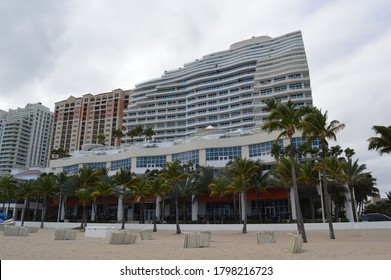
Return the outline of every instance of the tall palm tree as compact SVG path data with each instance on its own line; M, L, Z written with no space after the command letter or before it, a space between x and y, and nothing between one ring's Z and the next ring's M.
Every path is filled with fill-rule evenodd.
M58 215L57 221L59 221L60 220L63 213L62 214L62 209L64 205L65 207L66 197L66 186L69 180L69 178L65 172L61 172L55 175L56 179L56 183L59 189L59 194L58 213L57 217Z
M181 231L179 225L179 215L178 198L178 194L179 184L181 180L186 179L190 179L192 178L191 174L185 172L184 168L181 165L179 161L176 161L172 162L166 162L164 167L160 174L159 173L159 177L163 178L170 186L172 191L174 192L175 198L175 205L176 229L176 233L180 235Z
M292 181L292 174L291 163L290 158L284 157L280 157L279 161L277 163L271 171L271 175L269 181L271 186L274 187L284 187L288 192L288 205L289 217L289 221L292 221L291 205L292 205L291 199L291 195L290 195L293 184ZM295 160L294 164L295 172L298 173L298 163L296 157Z
M283 137L287 137L289 140L289 145L290 149L288 150L291 163L292 181L292 186L296 208L297 220L297 225L299 233L302 235L303 240L306 244L307 241L299 198L296 174L295 163L296 152L293 143L293 137L298 129L304 115L311 110L307 107L295 107L294 103L289 100L287 103L279 103L268 102L267 105L270 112L267 122L263 125L263 129L269 132L280 131L279 135L277 137L276 141Z
M307 188L310 192L312 187L313 188L318 182L319 176L318 177L319 172L320 171L316 170L314 161L310 160L305 160L299 164L299 169L298 182ZM315 219L315 210L313 198L311 191L309 194L311 215L311 220L314 221Z
M17 196L24 199L24 204L21 217L21 226L23 226L25 221L25 217L26 211L29 211L31 198L35 197L36 195L35 180L28 180L20 183L19 187L17 189Z
M329 226L329 231L330 239L335 239L335 235L332 222L331 210L328 203L329 199L329 195L328 190L326 172L326 157L328 152L329 144L327 140L331 139L336 141L336 134L346 126L335 119L328 124L328 117L327 110L324 114L320 109L314 108L311 113L307 114L300 126L303 131L303 137L308 137L308 142L311 142L316 139L319 138L321 150L322 164L322 185L324 193L326 209L326 215Z
M168 191L168 190L167 186L161 178L153 178L150 183L149 186L149 194L153 196L155 204L159 202L157 202L158 197L163 197ZM157 232L157 228L156 221L157 223L156 210L155 213L153 216L153 232Z
M83 205L83 217L82 222L80 227L83 228L87 225L87 213L86 204L93 199L92 193L94 192L95 188L99 185L101 172L92 168L88 167L84 167L78 170L80 171L74 176L78 184L78 189L76 192L76 196L82 201Z
M17 188L18 184L18 182L12 175L10 176L9 175L2 177L0 180L0 187L1 199L3 199L3 206L2 210L4 213L5 206L5 202L8 201L8 208L9 210L10 206L11 199L15 198L15 192Z
M94 198L94 204L96 204L96 200L99 196L103 198L103 221L107 222L108 218L108 196L114 193L113 180L113 178L109 176L105 175L101 175L100 182L95 186L94 191L92 195Z
M253 190L254 188L256 199L256 207L258 214L260 222L262 223L262 215L260 207L260 194L263 192L267 191L268 186L270 182L269 179L269 172L264 170L264 166L262 162L260 160L256 160L258 161L255 161L255 165L259 166L259 172L256 172L252 178L251 183Z
M123 230L125 229L126 215L126 211L128 207L127 203L125 203L127 197L130 193L130 188L140 182L141 179L137 177L136 176L130 169L121 169L115 175L113 180L115 184L119 187L119 191L118 192L120 196L121 200L122 208L122 222L121 229Z
M55 178L54 174L50 173L49 174L43 173L37 180L36 190L37 194L38 195L43 198L42 206L41 219L41 223L40 227L44 229L44 220L45 222L47 208L48 200L51 197L57 195L59 189L56 183L55 182Z
M345 176L347 186L348 185L350 196L351 201L351 205L353 213L354 222L358 221L356 206L355 191L355 187L359 187L361 183L362 184L372 184L377 180L371 177L369 172L363 172L367 169L366 164L358 164L358 158L354 163L350 157L343 169Z
M83 214L82 221L80 227L82 229L86 227L87 225L87 204L91 202L93 199L94 198L93 193L93 189L91 188L78 188L80 189L76 190L75 194L79 199L82 203L83 209Z
M145 199L150 193L149 183L150 183L147 179L143 178L139 183L135 184L131 187L134 196L139 203L140 207L139 224L145 223L144 213Z
M228 181L226 177L221 175L215 178L214 183L209 184L210 193L210 197L218 197L220 200L220 223L223 224L224 222L224 199L227 195L229 193L228 190Z
M234 179L234 184L241 188L241 191L243 195L243 224L242 233L247 233L247 190L251 185L251 180L255 173L259 171L260 167L254 163L255 162L246 158L241 158L237 157L227 165L228 174Z
M380 135L381 136L372 137L368 139L369 143L368 149L370 150L374 150L378 151L380 155L386 154L390 154L391 152L391 126L387 126L389 127L375 125L371 128L375 131L375 133Z
M339 159L334 156L330 156L326 158L326 171L328 183L328 192L330 196L330 201L325 202L330 205L330 210L332 207L332 201L334 204L336 209L335 214L337 221L339 215L339 211L344 205L346 201L346 194L348 190L345 186L346 179L346 175L344 172L344 168L347 162L343 158L339 158ZM321 170L322 166L317 168Z

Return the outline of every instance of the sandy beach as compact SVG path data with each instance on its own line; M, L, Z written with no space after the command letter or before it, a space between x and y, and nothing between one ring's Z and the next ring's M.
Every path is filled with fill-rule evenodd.
M212 231L212 237L210 247L200 248L184 248L184 234L178 234L170 230L159 230L153 233L153 240L142 240L138 238L135 244L117 245L108 244L109 238L86 237L84 232L78 231L75 240L54 240L54 228L44 228L35 233L31 233L26 237L3 236L0 231L0 239L1 245L0 260L201 260L285 260L391 260L391 229L371 229L335 230L336 239L331 240L327 231L307 231L308 243L303 244L303 252L294 255L288 251L290 236L287 231L279 231L275 232L276 244L257 244L256 231L250 231L246 234L236 231Z

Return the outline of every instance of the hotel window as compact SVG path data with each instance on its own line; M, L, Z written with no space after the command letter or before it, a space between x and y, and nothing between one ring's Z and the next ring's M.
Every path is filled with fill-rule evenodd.
M85 163L84 162L83 167L90 168L96 170L101 169L105 169L106 167L106 162L88 162L90 163Z
M237 146L235 147L213 148L210 148L206 149L206 160L230 160L242 156L241 147Z
M120 160L114 161L112 161L111 166L111 171L123 169L131 169L131 159L129 158L127 159Z
M289 88L292 89L302 89L302 84L300 83L296 83L298 84L293 84L289 85Z
M192 150L194 151L190 151L181 153L173 154L172 157L172 161L176 161L179 160L180 162L184 162L188 163L190 162L194 164L199 164L199 151L197 150Z
M272 148L274 141L270 141L266 142L257 144L249 145L249 156L252 157L257 157L263 155L265 156L266 155L271 153ZM281 147L279 148L283 148L283 141L281 140L279 140L278 145Z
M70 174L74 174L78 172L79 170L79 165L77 164L74 165L66 166L63 167L63 172L68 175Z
M166 161L166 156L143 156L141 157L137 157L136 167L141 168L145 168L158 167L163 168Z

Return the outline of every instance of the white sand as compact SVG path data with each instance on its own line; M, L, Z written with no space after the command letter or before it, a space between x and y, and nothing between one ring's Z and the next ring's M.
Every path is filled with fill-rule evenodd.
M183 248L184 234L177 234L173 231L161 230L153 234L153 240L143 240L139 238L135 244L119 245L108 245L108 238L85 237L84 232L77 232L76 240L54 240L54 229L50 228L39 229L38 233L31 233L26 237L3 236L0 231L0 239L1 245L0 260L102 260L106 259L115 260L126 260L130 259L147 260L188 260L192 259L199 260L244 260L248 259L273 260L293 259L298 260L391 260L391 229L335 230L336 239L330 240L328 231L307 231L308 243L303 244L303 252L298 254L291 254L288 250L290 238L286 231L279 231L275 233L277 243L258 245L255 231L250 231L246 234L230 231L212 231L212 241L209 248Z

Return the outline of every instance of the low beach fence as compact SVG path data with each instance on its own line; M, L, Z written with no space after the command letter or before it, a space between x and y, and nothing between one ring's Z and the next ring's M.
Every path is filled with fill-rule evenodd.
M180 224L181 231L241 231L243 226L242 224ZM387 221L383 222L345 222L333 223L333 229L338 230L365 229L391 229L391 221ZM273 224L247 224L247 231L258 231L262 230L273 231L297 231L297 226L295 223L287 224L280 224L277 223ZM44 228L73 228L80 227L80 222L76 223L66 222L44 222ZM146 230L153 229L153 224L149 224L125 223L125 229ZM329 228L328 223L305 223L305 230L328 230ZM87 227L100 227L98 228L106 227L116 229L120 229L122 224L120 223L92 223L87 223ZM176 230L176 224L157 224L157 230ZM40 227L41 222L26 222L23 224L27 227ZM20 226L20 222L16 221L15 225Z

